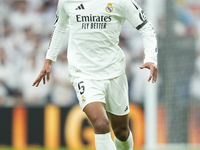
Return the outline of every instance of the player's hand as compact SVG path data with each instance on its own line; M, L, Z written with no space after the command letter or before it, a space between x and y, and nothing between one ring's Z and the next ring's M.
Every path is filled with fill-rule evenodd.
M148 79L148 81L149 83L152 78L152 83L155 83L157 80L157 68L155 64L151 62L148 62L144 64L139 68L141 69L146 68L150 69L150 75Z
M51 65L51 63L52 61L48 59L46 59L43 67L39 75L33 83L32 86L34 86L38 87L42 79L43 79L43 84L47 83L46 82L46 76L47 78L48 83L50 79Z

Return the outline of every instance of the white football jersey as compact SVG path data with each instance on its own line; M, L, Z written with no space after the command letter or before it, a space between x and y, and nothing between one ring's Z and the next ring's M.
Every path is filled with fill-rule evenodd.
M153 29L150 23L148 22L143 10L138 5L134 0L59 0L57 11L57 19L55 23L55 28L47 54L46 59L50 59L55 62L60 49L61 49L63 41L65 37L68 28L70 34L69 38L68 51L68 67L70 76L74 77L78 77L92 79L107 79L116 77L123 73L125 69L125 57L123 52L118 45L120 32L125 20L127 20L131 23L133 27L140 31L143 37L145 50L145 62L154 62L157 66L157 44L155 34Z

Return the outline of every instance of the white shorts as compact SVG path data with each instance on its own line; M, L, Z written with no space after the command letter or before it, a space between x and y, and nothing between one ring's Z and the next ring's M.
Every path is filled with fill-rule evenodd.
M93 102L100 102L105 103L106 107L106 111L112 113L112 114L121 116L129 113L129 109L128 90L127 78L125 74L126 73L124 73L119 76L111 79L101 80L95 80L79 78L74 78L73 83L74 88L76 92L79 102L80 106L83 110L86 105Z

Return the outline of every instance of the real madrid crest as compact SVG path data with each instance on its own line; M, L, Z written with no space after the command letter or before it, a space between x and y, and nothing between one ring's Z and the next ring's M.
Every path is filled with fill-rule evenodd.
M113 9L112 3L108 3L105 9L108 13L110 13L114 10Z
M82 103L85 103L86 99L83 94L82 96Z

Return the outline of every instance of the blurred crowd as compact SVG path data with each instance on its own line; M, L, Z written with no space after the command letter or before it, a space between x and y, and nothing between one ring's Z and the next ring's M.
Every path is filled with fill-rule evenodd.
M190 99L192 99L196 101L200 101L200 91L199 93L200 85L200 1L192 0L176 0L174 1L173 2L173 9L175 13L175 19L176 19L173 23L173 31L177 38L183 39L184 38L190 40L190 39L194 39L194 57L189 60L194 61L194 63L190 68L194 68L194 70L192 74L189 78L189 80L187 90L189 94ZM187 50L189 51L193 51L193 48L189 49ZM185 44L183 43L179 43L183 45ZM181 61L184 62L184 60Z
M41 82L39 87L32 87L32 83L38 75L43 65L50 38L52 33L55 16L57 5L57 0L4 0L0 2L0 106L12 106L20 104L29 106L38 105L44 105L47 103L53 103L60 106L67 106L72 105L78 102L69 77L68 78L67 61L67 36L57 60L52 66L51 81L44 86ZM129 96L131 101L137 103L142 103L143 97L143 93L149 72L148 70L139 71L139 66L143 64L143 59L144 59L142 38L138 31L132 28L132 27L127 21L123 27L119 44L122 48L126 56L127 66L126 71L130 88L129 87L130 95ZM176 7L178 19L174 26L174 32L179 36L195 36L196 40L196 49L197 53L196 58L196 69L192 84L191 92L195 97L200 98L200 92L196 89L200 89L200 8L200 2L196 0L184 0L186 1L177 0L174 5ZM165 0L161 0L158 4L159 9L158 14L157 36L164 36L165 21ZM144 4L145 0L136 0L139 4L145 8Z
M75 103L75 95L69 78L68 77L66 54L67 56L67 44L64 44L63 48L60 54L59 54L57 63L52 65L51 82L43 86L42 84L36 88L31 86L33 82L38 75L43 65L45 59L45 55L48 47L53 27L57 5L57 1L35 0L6 0L1 3L1 24L0 28L1 33L0 40L0 105L11 106L18 104L31 105L43 105L47 103L53 103L66 106Z

